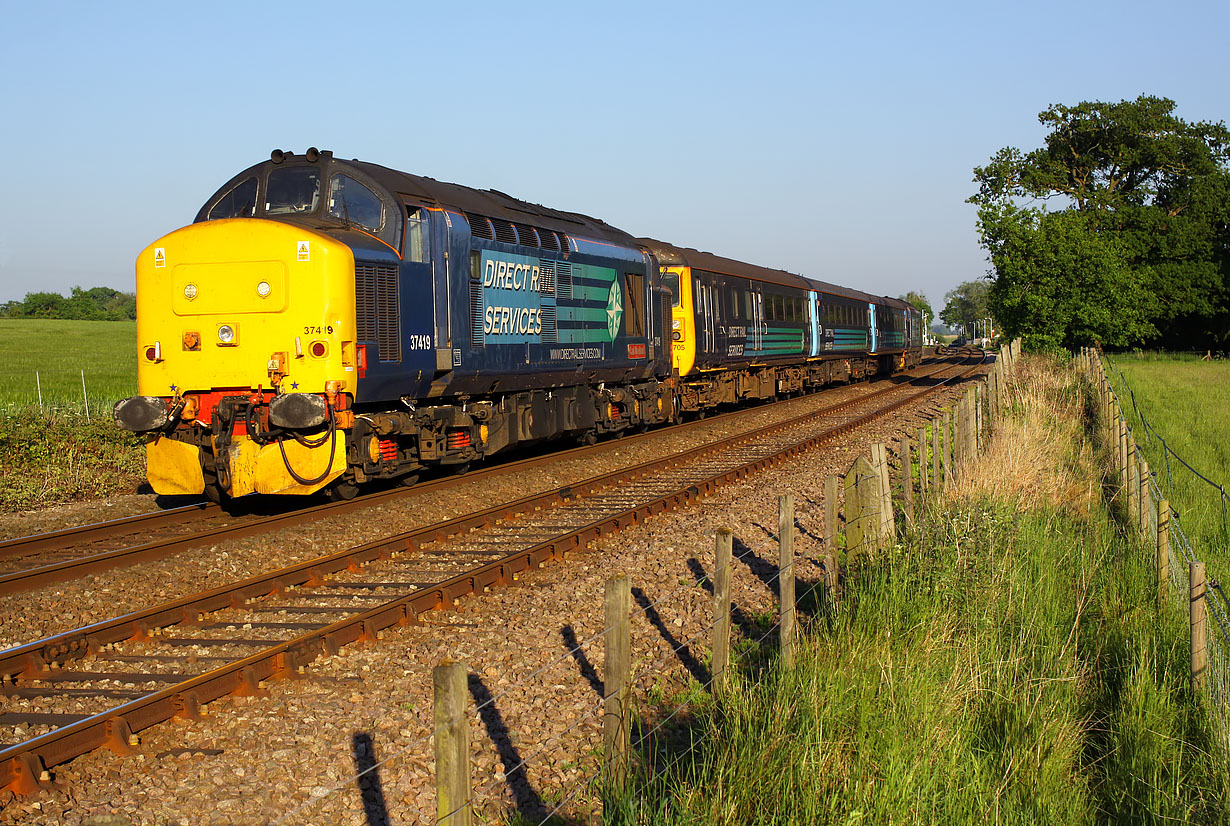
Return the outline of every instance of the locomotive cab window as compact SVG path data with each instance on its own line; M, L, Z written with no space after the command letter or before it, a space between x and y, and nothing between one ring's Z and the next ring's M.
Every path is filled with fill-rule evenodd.
M405 260L414 262L423 263L427 262L425 239L426 221L425 210L418 206L407 205L406 209L407 215L405 240Z
M384 210L382 200L365 185L346 175L338 174L331 177L328 205L330 215L365 228L373 232L379 232L384 223Z
M241 217L252 217L255 213L257 194L257 180L253 176L238 184L226 193L209 211L206 220Z
M679 272L664 269L662 272L662 284L671 292L672 300L672 307L678 309L681 305Z
M316 168L301 167L281 167L271 170L269 174L266 189L265 213L269 215L311 214L319 204L320 186L319 172Z

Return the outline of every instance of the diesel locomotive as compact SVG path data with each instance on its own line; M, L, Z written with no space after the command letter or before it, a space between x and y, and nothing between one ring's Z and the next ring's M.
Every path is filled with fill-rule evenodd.
M414 481L426 467L457 469L510 447L570 436L583 442L675 421L743 400L765 399L915 366L921 357L922 330L919 312L899 301L626 233L597 219L528 203L496 191L472 189L310 149L302 156L280 151L232 178L204 203L193 224L163 236L140 253L137 262L138 395L117 403L113 412L119 426L146 436L149 484L160 494L201 494L212 497L327 492L346 499L371 479Z

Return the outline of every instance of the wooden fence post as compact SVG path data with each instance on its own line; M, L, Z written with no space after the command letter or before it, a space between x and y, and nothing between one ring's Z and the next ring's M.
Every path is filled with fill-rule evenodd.
M861 454L856 459L844 480L844 499L846 523L846 564L850 565L858 554L879 547L880 523L878 481L878 473L867 454Z
M919 480L918 487L920 504L924 503L927 499L928 487L928 454L927 447L926 430L925 426L919 426L917 433L917 438L919 461Z
M900 436L900 462L902 481L902 490L903 512L907 529L914 525L914 493L910 438L907 434L903 433Z
M1169 574L1170 552L1169 521L1170 512L1168 500L1162 497L1157 504L1158 517L1156 561L1158 578L1157 597L1159 610L1164 610L1168 593L1170 573Z
M792 493L779 497L779 573L778 577L779 603L779 642L782 666L788 668L794 664L795 621L796 617L794 549L794 499Z
M931 474L931 486L937 496L940 490L940 472L941 460L940 437L940 421L938 417L931 420L931 441L932 451Z
M1190 608L1189 612L1190 624L1191 670L1193 687L1198 689L1204 687L1207 664L1207 637L1206 586L1205 563L1197 561L1190 563L1189 574L1190 596Z
M605 596L605 648L604 685L606 693L604 700L604 751L607 759L608 787L615 790L622 788L628 775L630 735L630 622L631 604L630 581L628 575L621 575L607 580Z
M1139 512L1139 462L1134 438L1129 433L1127 440L1128 447L1126 484L1127 492L1127 522L1129 526L1133 526L1140 530L1137 523Z
M829 595L834 599L839 583L839 552L837 540L838 532L838 490L841 480L837 475L828 475L825 480L824 498L825 502L825 518L824 539L826 558L826 584Z
M951 486L953 480L952 467L952 418L951 411L943 411L943 425L944 429L943 440L943 483L946 488Z
M895 539L895 519L892 504L888 459L886 446L881 443L874 443L871 447L871 457L877 473L878 494L880 499L879 510L880 519L879 526L880 537L878 547L884 548Z
M711 665L712 669L713 691L715 695L720 693L726 688L731 635L730 600L730 593L733 535L729 528L722 527L717 530L713 583L714 587L714 621Z
M1118 462L1119 472L1118 484L1122 492L1126 494L1129 483L1127 467L1128 451L1126 424L1122 418L1118 418L1119 458ZM1128 507L1125 501L1124 508Z
M1140 457L1138 464L1138 470L1137 474L1139 481L1138 495L1137 497L1139 510L1138 511L1139 531L1142 541L1148 541L1150 532L1151 493L1149 485L1150 477L1147 461Z
M966 393L965 408L965 425L964 429L965 441L963 453L964 459L967 464L972 461L975 455L978 436L976 426L977 417L976 404L976 385L970 385Z
M465 663L444 659L433 671L434 703L433 707L435 731L434 738L438 823L448 826L469 826L472 822L471 789L471 775L469 745L467 670Z

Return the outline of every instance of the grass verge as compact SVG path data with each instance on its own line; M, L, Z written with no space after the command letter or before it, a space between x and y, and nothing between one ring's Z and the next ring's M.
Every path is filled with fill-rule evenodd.
M1081 418L1082 394L1055 365L1026 360L1021 372L1015 412L938 508L903 542L854 564L840 613L812 620L795 667L737 683L719 699L693 702L683 750L645 753L635 792L611 803L606 818L615 823L721 824L865 823L1227 823L1229 765L1201 696L1188 689L1185 619L1172 607L1157 611L1151 556L1124 536L1101 502L1100 478Z

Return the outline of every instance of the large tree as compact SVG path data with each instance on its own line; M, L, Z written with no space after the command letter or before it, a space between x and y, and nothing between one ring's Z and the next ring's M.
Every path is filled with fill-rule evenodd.
M990 283L985 280L963 282L945 295L945 305L940 313L940 317L950 328L960 328L983 320L991 316L988 299Z
M986 166L974 169L979 191L969 200L978 206L978 228L991 265L991 311L1010 336L1023 335L1031 346L1076 346L1093 343L1122 347L1153 343L1175 346L1224 346L1230 331L1230 231L1229 132L1224 123L1189 123L1174 115L1174 101L1142 95L1134 101L1051 106L1038 117L1049 130L1044 147L1025 153L1011 147L999 151Z

